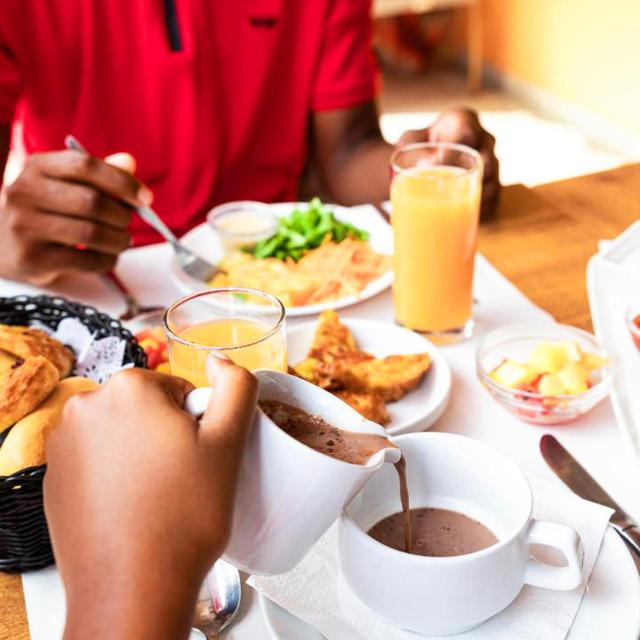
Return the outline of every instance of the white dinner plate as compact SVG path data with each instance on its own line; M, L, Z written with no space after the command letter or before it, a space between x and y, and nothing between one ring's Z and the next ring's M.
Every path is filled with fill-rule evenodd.
M590 578L584 598L573 625L566 640L637 640L640 632L640 581L636 567L626 546L615 531L609 528L605 535L601 551ZM322 634L311 635L307 624L264 597L260 596L261 609L271 640L291 640L301 638L314 640L323 638Z
M393 255L393 238L392 229L372 207L349 208L331 205L331 207L337 219L353 224L369 233L369 242L373 250L381 254ZM317 314L326 309L332 308L337 309L353 305L370 298L389 288L392 282L392 274L390 270L367 285L359 294L317 304L287 308L287 316L292 317ZM215 232L208 223L203 223L190 231L180 239L183 244L207 261L217 263L222 257L223 253ZM178 265L174 256L171 263L171 276L177 287L186 295L207 289L206 285L185 273ZM307 203L279 203L270 205L272 212L279 217L287 216L297 207L305 207Z
M411 354L428 352L432 359L432 366L419 386L398 401L387 405L392 421L385 427L388 433L394 435L424 430L431 426L443 413L448 403L451 387L451 372L447 361L438 348L418 334L393 324L368 319L341 319L342 324L349 328L354 337L359 348L377 357L399 354ZM317 322L313 321L298 325L287 331L288 360L292 366L305 359L315 334Z

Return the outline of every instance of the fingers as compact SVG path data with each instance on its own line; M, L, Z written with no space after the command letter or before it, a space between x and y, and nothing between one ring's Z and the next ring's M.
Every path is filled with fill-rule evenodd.
M13 261L22 278L37 286L44 286L52 283L59 275L76 271L84 271L102 273L112 270L116 263L118 257L113 254L106 254L90 250L81 250L56 244L38 243L23 243L16 252L14 252Z
M127 229L118 229L85 219L36 211L21 210L12 215L17 219L13 221L13 227L23 240L36 241L43 241L73 247L80 245L97 252L116 256L130 246L130 236Z
M499 174L499 162L494 152L495 142L495 137L488 132L484 131L482 143L479 151L484 161L483 184L481 212L481 219L487 221L495 211L498 203L501 189Z
M234 364L229 360L210 355L207 361L207 372L213 391L208 407L200 422L202 439L217 444L221 438L244 443L251 427L256 406L258 386L257 379L247 370Z
M123 201L134 206L145 206L151 204L152 195L149 189L128 172L111 165L82 151L69 150L32 155L31 162L34 167L44 175L54 179L83 183L91 186L117 200Z
M136 159L131 154L124 152L120 152L109 155L104 158L105 162L111 165L119 168L131 174L135 174L137 167Z
M162 397L177 409L182 409L187 395L195 387L185 379L175 376L139 368L131 368L119 372L111 378L103 389L113 392L116 397L130 397L136 400L144 399L144 401L154 403L159 401Z

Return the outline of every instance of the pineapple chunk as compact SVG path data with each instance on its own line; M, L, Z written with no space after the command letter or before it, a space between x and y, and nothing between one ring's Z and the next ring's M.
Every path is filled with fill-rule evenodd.
M538 386L539 393L545 396L554 396L565 395L566 391L562 381L557 373L544 374L540 379Z
M580 364L574 362L570 362L557 373L557 375L565 389L565 394L573 395L581 393L585 391L589 388L588 382L589 376L589 371Z
M549 373L555 373L564 367L569 360L566 345L562 343L546 342L542 342L535 346L530 355L529 362L529 366L536 372L540 374Z
M588 352L583 352L583 356L580 364L585 368L590 371L599 369L607 364L607 359L600 356L596 354Z
M520 388L521 386L529 384L538 377L537 373L526 366L512 360L506 359L489 374L492 380L501 385L510 388Z
M581 362L585 354L582 350L577 342L573 341L568 341L563 343L567 351L567 355L569 360L575 362Z
M571 341L563 343L566 345L568 357L570 361L578 363L585 368L591 371L600 368L607 364L607 359L593 353L581 349L577 342Z

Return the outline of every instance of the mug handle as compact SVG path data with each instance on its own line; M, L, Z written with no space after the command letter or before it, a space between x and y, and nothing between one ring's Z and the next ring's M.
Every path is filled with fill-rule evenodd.
M184 405L184 409L195 418L200 418L204 413L207 407L212 394L212 387L200 387L192 390L186 397Z
M580 537L574 530L567 526L547 521L534 520L530 525L526 535L526 545L537 544L549 546L561 552L567 560L567 566L555 566L547 564L530 557L525 568L524 583L542 588L567 591L577 588L583 581L582 569L584 560L584 551Z

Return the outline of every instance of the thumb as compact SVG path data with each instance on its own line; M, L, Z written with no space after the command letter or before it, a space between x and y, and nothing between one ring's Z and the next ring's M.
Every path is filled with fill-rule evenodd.
M111 165L121 169L131 174L135 174L137 167L137 163L134 157L130 154L126 152L118 152L105 157L105 162Z
M207 374L213 390L207 409L200 421L200 433L202 438L216 443L223 439L239 440L243 444L250 432L256 407L258 387L257 379L246 369L236 365L225 356L210 354L207 360Z

